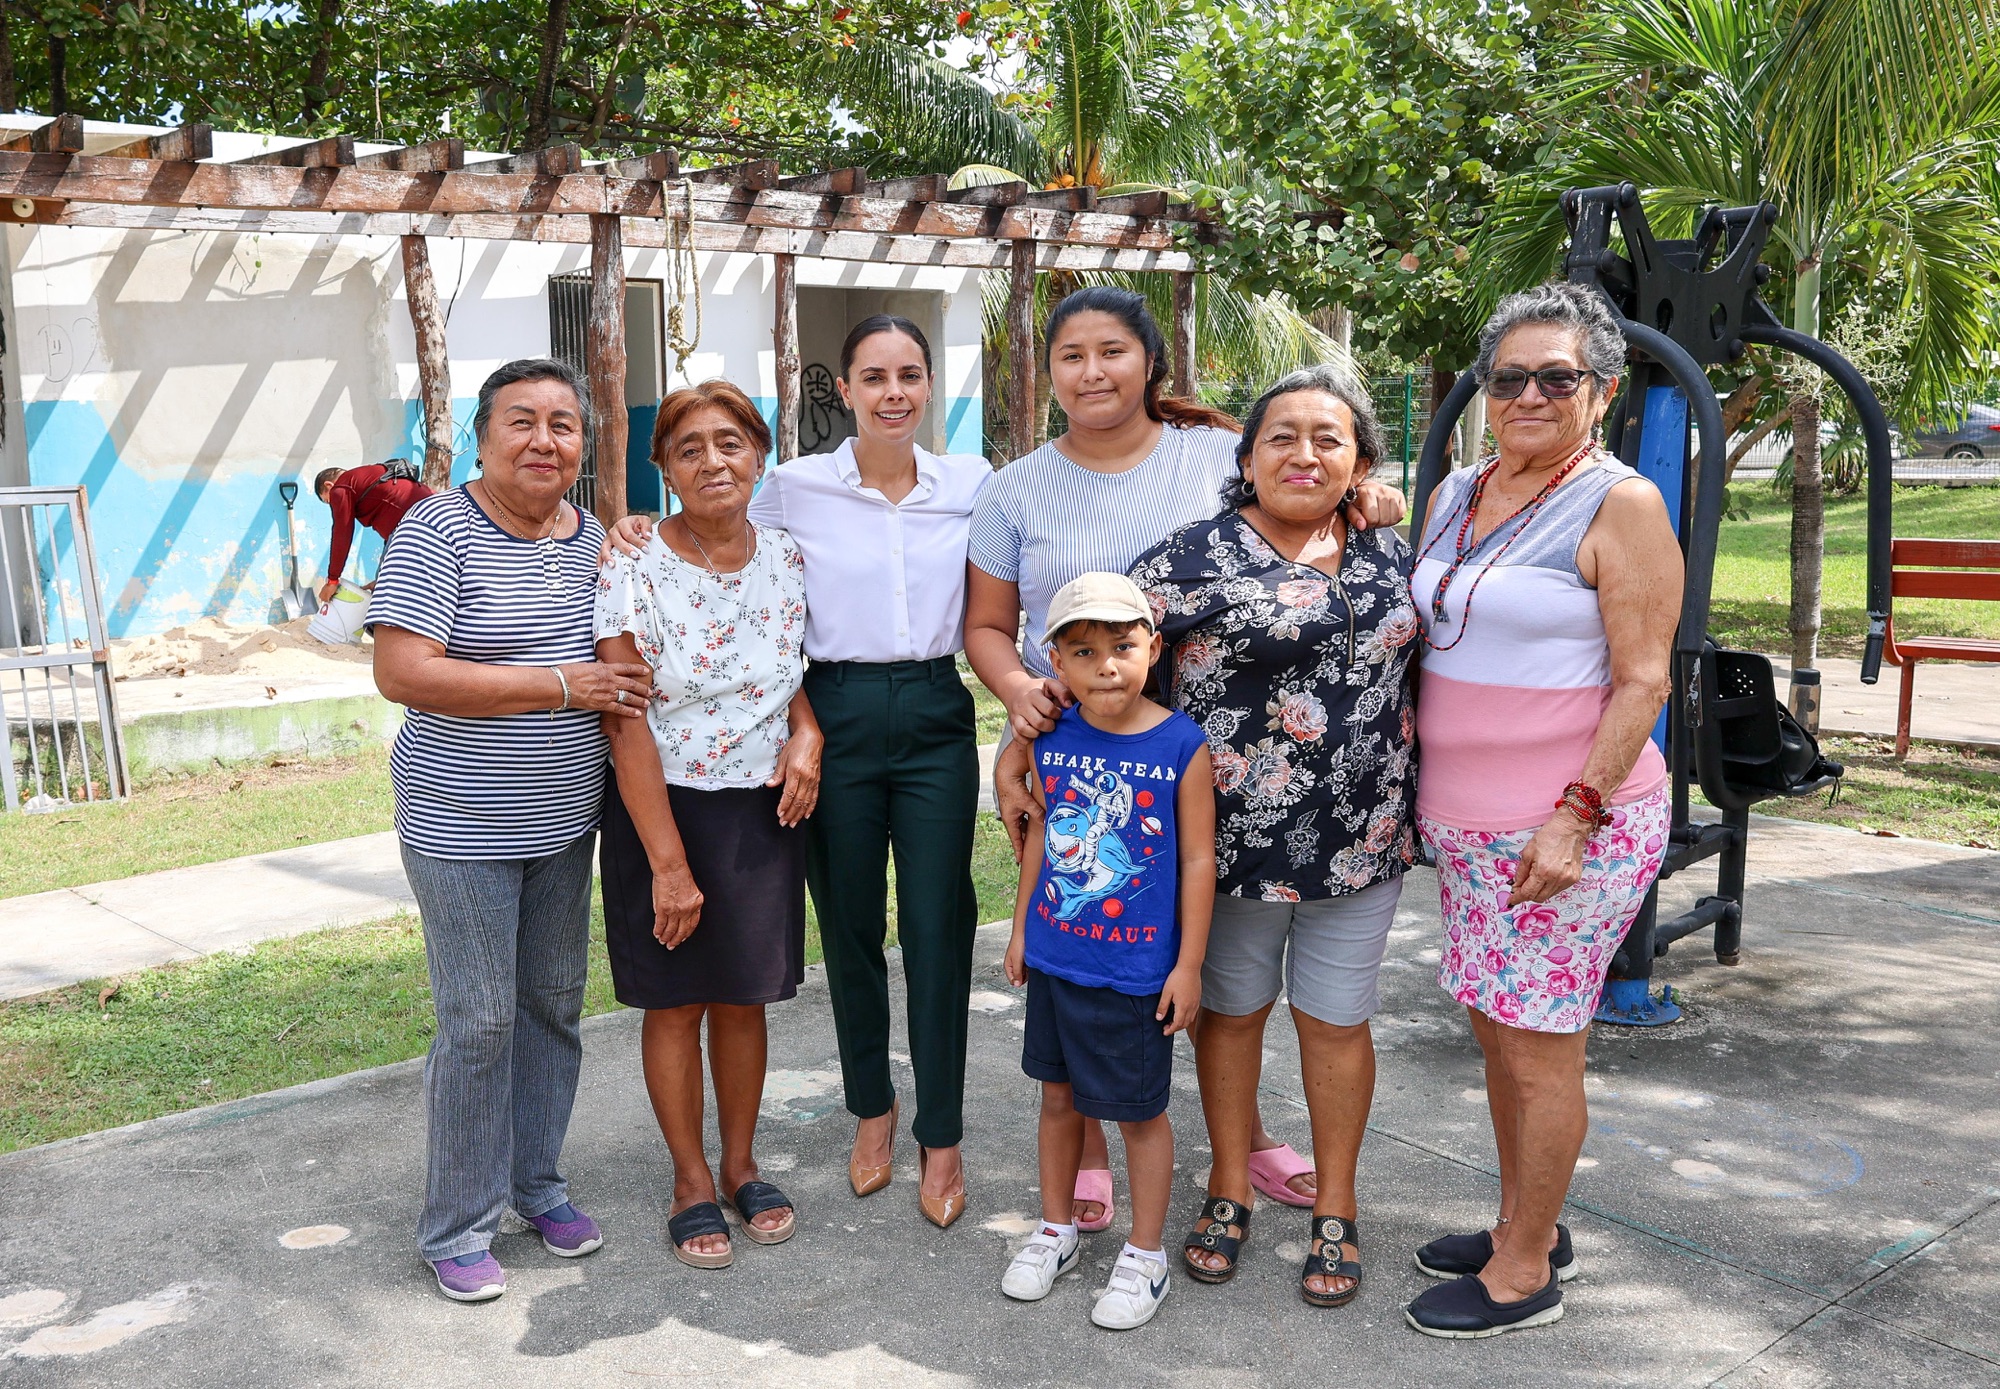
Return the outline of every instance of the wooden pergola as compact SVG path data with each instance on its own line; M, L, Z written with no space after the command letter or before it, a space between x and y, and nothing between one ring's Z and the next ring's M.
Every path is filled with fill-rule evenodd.
M358 155L352 136L335 136L227 162L212 161L213 128L195 123L86 155L82 119L69 114L0 144L0 219L16 223L103 228L400 237L425 421L427 479L448 478L452 455L451 395L444 332L427 251L428 237L577 243L591 246L591 295L585 361L596 405L597 512L608 523L624 513L626 443L623 248L691 244L696 251L767 253L776 265L777 448L781 461L796 456L800 407L796 258L1002 270L1010 273L1010 449L1018 456L1033 447L1035 386L1033 295L1036 274L1048 270L1165 272L1174 275L1172 388L1182 395L1194 389L1194 260L1175 233L1184 224L1211 232L1204 214L1160 191L1101 197L1093 187L1039 191L1022 182L951 190L942 176L873 180L859 167L785 177L773 160L685 170L673 151L589 163L575 143L471 162L458 138Z

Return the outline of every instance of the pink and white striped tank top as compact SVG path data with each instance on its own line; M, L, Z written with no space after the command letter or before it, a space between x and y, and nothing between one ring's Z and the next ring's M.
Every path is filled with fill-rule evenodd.
M1547 820L1565 785L1580 776L1611 692L1608 644L1595 590L1577 570L1577 549L1611 487L1640 475L1601 451L1549 497L1524 531L1519 519L1500 526L1480 541L1447 590L1443 621L1432 620L1432 603L1479 470L1468 469L1447 476L1433 497L1410 589L1433 648L1423 652L1417 703L1419 766L1417 809L1425 817L1465 829L1504 831L1538 826ZM1626 781L1607 797L1609 804L1626 804L1650 794L1668 779L1664 759L1649 738ZM1477 582L1469 626L1465 605ZM1496 565L1492 557L1518 533Z

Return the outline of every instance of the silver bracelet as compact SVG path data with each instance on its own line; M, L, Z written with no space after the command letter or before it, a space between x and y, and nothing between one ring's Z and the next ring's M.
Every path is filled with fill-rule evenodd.
M566 677L560 666L552 666L548 668L556 674L561 685L563 698L561 705L550 710L551 714L558 711L567 710L571 707L571 691Z

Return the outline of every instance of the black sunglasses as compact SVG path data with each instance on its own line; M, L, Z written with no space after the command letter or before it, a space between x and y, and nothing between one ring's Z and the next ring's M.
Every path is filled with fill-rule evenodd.
M1490 399L1514 400L1523 394L1530 379L1535 379L1544 398L1551 400L1568 399L1577 393L1585 379L1600 376L1593 371L1579 371L1567 368L1551 367L1532 372L1516 368L1505 368L1489 371L1482 382Z

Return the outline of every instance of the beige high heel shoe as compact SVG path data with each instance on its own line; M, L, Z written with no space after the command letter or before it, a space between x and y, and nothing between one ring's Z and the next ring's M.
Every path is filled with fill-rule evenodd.
M928 1149L919 1144L920 1180L919 1204L922 1214L932 1223L941 1229L948 1227L962 1215L966 1208L966 1193L964 1189L962 1174L958 1190L939 1196L932 1196L921 1191L921 1183L924 1171L927 1166Z
M861 1166L850 1153L850 1184L857 1198L864 1197L889 1185L892 1175L894 1143L899 1114L899 1100L892 1102L891 1112L890 1160L875 1166Z

